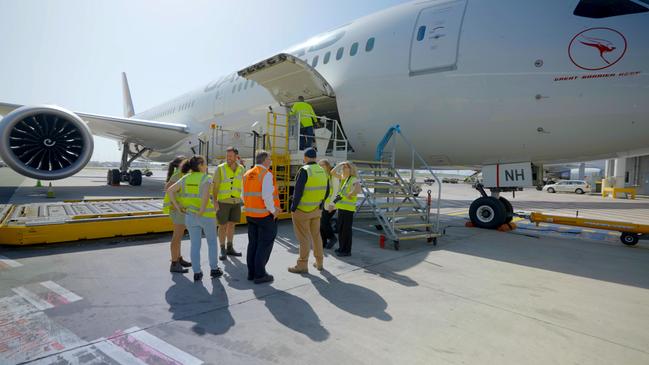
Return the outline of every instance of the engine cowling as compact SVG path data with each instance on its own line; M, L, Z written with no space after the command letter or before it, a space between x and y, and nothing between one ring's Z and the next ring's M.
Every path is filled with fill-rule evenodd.
M94 147L93 137L85 122L78 116L72 112L57 106L23 106L13 111L0 120L0 158L11 168L22 175L37 179L48 180L54 180L66 178L78 172L85 167L92 155Z

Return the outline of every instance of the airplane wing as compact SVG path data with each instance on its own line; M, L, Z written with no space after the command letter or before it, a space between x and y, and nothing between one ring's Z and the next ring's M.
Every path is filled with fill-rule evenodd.
M139 119L108 116L79 112L73 112L86 122L93 135L134 143L153 149L160 149L172 146L188 136L188 125ZM0 103L0 115L5 115L22 106L22 105L7 103Z

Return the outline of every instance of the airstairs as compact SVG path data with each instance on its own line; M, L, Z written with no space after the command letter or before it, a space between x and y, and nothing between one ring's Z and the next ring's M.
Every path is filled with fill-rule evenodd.
M387 240L392 241L393 245L397 251L400 247L400 242L408 240L423 240L437 244L437 238L441 236L439 217L441 193L441 182L435 174L402 133L398 125L390 128L383 139L377 147L375 161L353 161L358 169L359 179L363 194L363 198L357 210L354 226L355 230L379 236L381 245ZM411 164L410 179L405 179L396 167L396 150L397 136L401 136L401 140L405 143L412 159ZM418 197L419 193L415 186L416 164L420 165L418 169L432 175L437 187L436 194L429 190L423 200Z

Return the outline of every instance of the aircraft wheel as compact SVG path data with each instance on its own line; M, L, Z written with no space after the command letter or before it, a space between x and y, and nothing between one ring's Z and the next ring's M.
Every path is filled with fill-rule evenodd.
M129 184L133 186L140 186L142 183L142 174L141 170L131 170L129 174Z
M637 244L639 240L639 239L638 235L633 233L623 232L621 235L620 239L622 243L628 246L633 246Z
M107 171L107 184L111 186L116 186L120 185L121 175L120 170L116 169L112 169Z
M500 202L504 205L506 212L506 218L504 223L510 223L513 219L513 207L511 203L505 198L503 197L499 197Z
M472 202L469 210L469 214L471 221L476 227L490 229L495 229L504 224L507 217L507 212L505 206L500 200L493 197L481 197Z

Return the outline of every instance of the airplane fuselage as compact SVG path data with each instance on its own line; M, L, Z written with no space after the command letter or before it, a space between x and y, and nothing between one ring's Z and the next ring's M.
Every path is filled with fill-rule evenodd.
M649 146L649 84L645 72L649 63L649 12L593 19L574 15L575 1L530 2L433 1L404 4L360 19L286 50L311 65L318 56L315 68L334 89L338 116L358 159L373 159L376 144L390 125L399 124L419 152L432 165L470 166L521 161L550 162L600 159ZM196 90L136 116L143 119L183 123L190 126L191 137L173 146L150 146L154 150L148 157L154 160L167 161L177 154L190 154L198 133L208 131L212 123L231 129L248 130L254 121L265 121L268 107L282 110L268 90L233 73ZM602 40L609 50L604 58L597 47L587 45L593 38Z

